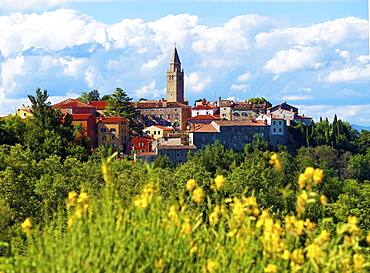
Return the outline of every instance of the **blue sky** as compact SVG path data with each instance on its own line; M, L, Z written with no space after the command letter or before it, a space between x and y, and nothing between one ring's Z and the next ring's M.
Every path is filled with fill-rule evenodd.
M103 94L109 93L117 86L124 88L134 98L158 99L165 96L165 73L173 44L177 45L186 75L185 82L186 96L191 102L197 98L234 97L239 100L262 95L275 103L286 101L299 107L304 114L317 118L324 116L332 117L336 113L342 118L356 124L370 125L370 65L368 51L368 16L367 1L249 1L151 0L127 1L49 0L1 0L0 5L0 115L8 114L20 105L27 102L26 95L34 92L36 86L48 89L53 101L76 96L84 91L98 89Z

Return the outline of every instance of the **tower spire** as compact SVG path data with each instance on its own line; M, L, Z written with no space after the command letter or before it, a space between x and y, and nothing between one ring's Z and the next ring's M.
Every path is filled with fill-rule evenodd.
M184 101L184 74L181 68L181 63L177 50L176 46L175 45L171 55L169 66L169 68L166 75L167 96L167 100L170 102L179 102L183 103Z

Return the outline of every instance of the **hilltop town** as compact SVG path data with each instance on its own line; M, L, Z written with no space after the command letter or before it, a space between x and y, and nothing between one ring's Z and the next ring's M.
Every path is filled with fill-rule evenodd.
M277 149L278 145L286 145L294 140L289 131L289 127L298 124L309 126L313 123L312 118L299 114L299 109L285 102L274 106L264 98L252 98L246 101L237 101L220 98L216 101L208 101L204 99L198 99L192 107L185 97L184 82L184 73L176 46L172 52L166 76L166 98L158 100L150 100L142 99L136 102L126 101L126 107L137 113L135 121L126 115L111 115L115 107L109 104L109 100L95 100L69 99L57 103L51 106L64 114L71 116L73 124L82 126L84 134L89 140L90 149L94 149L102 145L106 145L127 155L133 155L135 160L153 161L158 155L167 156L172 162L179 163L186 161L188 153L192 153L218 141L226 148L241 151L245 145L252 142L257 138L264 140L268 143L271 149ZM29 106L17 109L17 114L21 119L32 118L32 110ZM131 126L134 121L141 128L135 130ZM125 95L122 90L118 89L121 94Z

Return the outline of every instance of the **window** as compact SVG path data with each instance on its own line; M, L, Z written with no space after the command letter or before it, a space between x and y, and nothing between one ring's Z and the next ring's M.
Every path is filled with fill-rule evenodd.
M279 125L283 124L281 123L283 122L279 121Z
M23 113L23 116L27 116L27 113Z
M104 133L106 133L106 128L101 128L101 132Z
M156 131L154 131L153 134L156 135Z
M73 113L73 110L71 109L66 109L66 113L71 114Z
M242 116L246 117L247 115L247 113L246 112L242 112Z
M275 123L277 122L273 121L273 125L277 124Z
M279 128L279 132L282 132L282 130L283 129Z
M169 114L167 114L167 119L170 119L171 117L171 115Z
M115 135L111 136L111 139L114 140L115 136L113 136Z
M115 128L111 128L110 131L111 134L115 135L116 133L116 129Z
M275 129L274 127L273 132L276 132L276 128Z
M234 116L239 116L239 113L238 112L234 112Z
M163 119L163 114L160 114L160 119Z

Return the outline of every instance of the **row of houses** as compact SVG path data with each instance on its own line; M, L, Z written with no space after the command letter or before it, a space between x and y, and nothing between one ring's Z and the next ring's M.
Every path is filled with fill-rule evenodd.
M257 136L269 142L270 146L275 148L279 145L285 145L289 138L288 127L296 123L312 124L312 119L298 114L297 108L285 103L273 106L265 100L251 100L244 102L240 102L229 99L224 100L220 97L217 101L209 102L205 99L197 100L192 108L185 97L184 88L184 73L176 47L171 55L169 67L166 73L166 82L167 94L166 99L156 100L142 100L130 103L140 114L140 119L145 129L133 138L129 139L129 120L123 117L108 117L104 114L108 103L104 101L93 101L85 103L75 99L68 99L53 105L54 109L59 109L62 113L71 115L74 124L82 126L84 133L89 139L92 149L102 145L106 145L127 154L133 154L135 159L142 159L150 161L160 155L168 156L174 162L186 162L186 155L217 141L221 142L226 148L240 151L247 144L252 142ZM22 118L33 116L28 108L21 108L16 113Z

